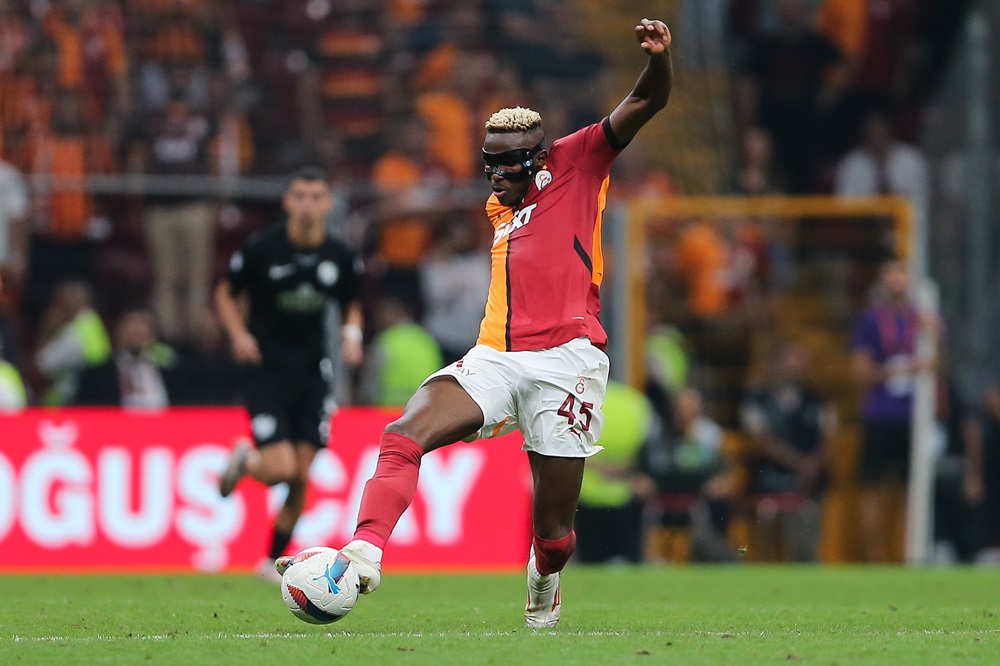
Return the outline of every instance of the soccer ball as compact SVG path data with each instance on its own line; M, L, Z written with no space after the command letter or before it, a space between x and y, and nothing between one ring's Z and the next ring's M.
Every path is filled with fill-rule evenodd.
M291 563L282 575L282 596L289 610L300 619L311 624L328 624L340 620L352 610L359 596L360 581L353 563L335 549L324 547L312 547L304 550L294 556Z

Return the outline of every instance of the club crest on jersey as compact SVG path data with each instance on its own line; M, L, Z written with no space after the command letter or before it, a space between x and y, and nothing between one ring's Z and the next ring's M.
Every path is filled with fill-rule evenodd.
M317 268L317 277L321 284L325 286L332 286L339 279L339 270L336 264L331 261L322 261Z
M530 222L532 211L537 207L537 202L515 212L514 212L512 220L502 225L496 229L493 242L494 246L501 240L511 234L514 230L526 225Z
M538 190L541 190L552 182L552 176L550 171L544 169L537 172L534 179L535 185Z

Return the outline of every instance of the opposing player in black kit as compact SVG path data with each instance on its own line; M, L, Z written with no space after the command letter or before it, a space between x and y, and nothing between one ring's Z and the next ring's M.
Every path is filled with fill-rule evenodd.
M356 365L362 356L362 321L356 260L347 248L327 235L325 220L334 203L322 170L308 168L294 172L282 200L287 220L250 238L230 261L228 277L217 286L214 300L238 361L253 366L245 397L256 449L246 440L237 444L220 479L220 494L226 498L245 474L268 486L287 483L288 496L276 519L267 558L259 564L258 573L269 580L276 577L272 562L286 550L304 506L309 468L319 449L326 445L332 400L330 386L333 365L327 354L327 307L337 302L343 316L341 352L346 363Z

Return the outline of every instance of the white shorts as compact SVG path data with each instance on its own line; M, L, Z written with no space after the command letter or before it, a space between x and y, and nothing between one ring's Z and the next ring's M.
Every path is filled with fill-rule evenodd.
M585 338L578 338L553 348L535 351L501 352L483 345L476 345L460 360L431 375L424 383L440 377L454 377L484 413L484 425L475 438L492 438L520 429L524 440L523 449L554 457L590 457L603 449L597 445L603 422L602 408L608 379L609 363L607 355Z

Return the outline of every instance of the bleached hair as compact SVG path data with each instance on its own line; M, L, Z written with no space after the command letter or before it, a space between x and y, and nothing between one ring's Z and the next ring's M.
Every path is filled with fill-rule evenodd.
M491 115L485 125L486 131L501 133L528 132L541 126L541 115L532 109L518 106L519 107L505 108L500 110Z

